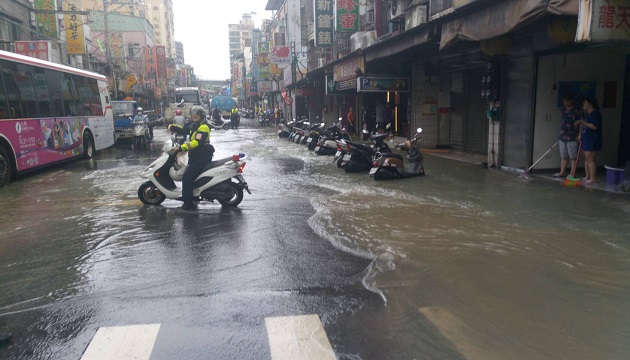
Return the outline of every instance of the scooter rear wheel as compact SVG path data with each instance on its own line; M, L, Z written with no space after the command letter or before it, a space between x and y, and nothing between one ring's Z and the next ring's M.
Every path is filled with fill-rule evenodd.
M167 198L152 182L148 181L140 186L138 190L138 196L142 203L148 205L159 205Z
M222 205L224 206L235 207L239 205L243 198L243 190L241 186L233 182L230 182L230 196L229 200L223 200L219 199L218 202Z

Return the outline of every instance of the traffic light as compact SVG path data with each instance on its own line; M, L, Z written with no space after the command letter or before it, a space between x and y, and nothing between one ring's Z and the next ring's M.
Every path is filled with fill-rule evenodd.
M492 60L487 63L486 69L486 73L481 78L482 83L481 98L490 101L498 101L500 98L500 94L501 80L500 76L501 72L499 60Z

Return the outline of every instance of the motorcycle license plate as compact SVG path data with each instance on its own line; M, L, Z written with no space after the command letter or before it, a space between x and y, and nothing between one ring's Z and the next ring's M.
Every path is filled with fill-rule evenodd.
M371 167L369 174L371 175L375 174L378 169L377 167L373 167L372 169Z
M335 157L339 157L341 155L341 151L337 151L335 154Z
M316 146L314 149L315 153L316 152L320 149L320 146Z
M309 144L312 140L312 139L310 136L308 139L307 137L307 142L309 142Z
M345 155L344 155L342 160L345 161L349 161L351 158L351 154L347 154Z

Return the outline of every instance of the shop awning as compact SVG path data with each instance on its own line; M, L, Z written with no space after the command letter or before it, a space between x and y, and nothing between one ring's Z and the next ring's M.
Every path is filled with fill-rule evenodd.
M429 28L425 28L418 31L414 29L391 38L364 49L363 50L366 63L377 59L394 55L422 44L428 43L429 35Z
M472 41L486 40L506 34L518 28L529 24L548 15L571 16L578 16L578 0L506 0L477 12L449 21L442 25L440 49L447 47L457 40Z

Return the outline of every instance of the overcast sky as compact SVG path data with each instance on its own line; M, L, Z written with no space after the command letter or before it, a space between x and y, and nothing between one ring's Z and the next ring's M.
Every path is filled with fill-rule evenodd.
M244 13L256 13L253 17L256 26L260 28L261 20L271 18L272 11L264 11L268 0L173 0L173 5L175 29L175 40L184 43L185 63L193 66L196 75L205 80L223 80L230 79L228 35L228 24L237 24Z

